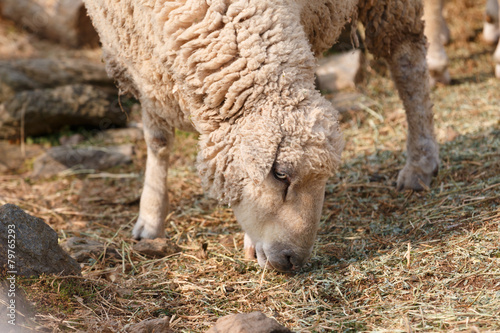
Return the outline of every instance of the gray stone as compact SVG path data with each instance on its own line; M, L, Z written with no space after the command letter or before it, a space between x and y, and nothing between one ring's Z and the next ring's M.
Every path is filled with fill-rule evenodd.
M281 325L276 320L266 317L262 312L253 312L246 314L235 314L226 316L218 319L215 326L208 330L206 333L292 333L292 331Z
M157 238L155 239L143 239L133 246L133 250L147 256L154 257L163 257L177 253L181 251L180 247L176 245L176 244L165 238Z
M72 256L76 261L81 262L85 262L92 258L96 259L104 255L107 258L120 258L120 256L116 249L105 245L97 241L80 237L71 237L64 240L60 243L61 248Z
M44 151L39 145L33 144L26 145L22 147L18 144L13 144L6 141L0 140L0 173L5 172L13 171L18 172L25 167L25 161L32 159L40 155Z
M33 306L27 299L26 295L23 289L18 287L14 275L7 275L4 281L0 280L0 332L5 333L21 333L37 331L38 326L33 320L35 313Z
M0 254L0 267L6 268L8 272L15 271L17 275L30 276L36 276L43 274L80 275L81 271L79 264L60 248L58 241L57 233L41 219L30 215L26 213L20 208L10 203L0 207ZM7 256L11 254L10 258Z
M62 43L72 47L88 46L95 47L99 45L98 35L93 27L82 0L61 1L19 0L2 0L0 3L0 12L2 16L10 19L25 29L30 31L37 35L51 40L58 43Z
M107 91L101 87L85 84L73 84L44 89L27 90L16 93L9 99L0 104L0 138L9 139L19 138L21 134L21 128L23 128L25 137L41 135L55 132L66 126L92 126L103 130L115 127L122 127L126 125L127 118L126 114L130 109L125 102L120 105L116 91Z
M68 135L64 135L59 138L59 142L61 145L68 146L74 146L80 144L86 140L85 136L81 135L83 134L76 133L78 134Z
M39 157L34 162L32 176L36 178L53 176L70 168L74 170L104 170L119 165L132 163L133 147L130 143L125 145L106 147L82 147L78 148L67 146L61 146L50 148L46 153Z
M35 136L55 132L66 126L91 126L104 130L115 127L124 127L127 120L126 112L131 112L130 104L124 96L119 100L118 92L112 80L106 74L104 64L91 62L83 59L24 59L0 61L0 138L19 139L21 134L21 126L24 131L24 136Z
M169 326L170 317L164 317L162 318L152 319L143 321L135 324L129 324L124 327L124 332L139 333L171 333L172 331Z
M353 89L362 79L362 71L363 55L362 51L358 49L359 50L353 50L338 54L331 55L319 61L319 65L316 71L318 89L323 92L332 92L349 88Z
M142 141L144 138L143 131L141 128L133 127L127 128L111 129L98 133L95 137L96 140L102 140L105 142L113 143L132 142Z
M341 113L349 111L365 111L370 112L371 108L377 105L375 101L362 94L357 92L347 91L341 91L334 94L327 95L328 100L331 102L335 109Z
M112 88L114 84L112 79L108 77L103 63L96 63L83 59L60 59L41 58L37 59L4 60L0 61L0 103L12 98L18 92L29 90L51 88L79 83L106 86Z

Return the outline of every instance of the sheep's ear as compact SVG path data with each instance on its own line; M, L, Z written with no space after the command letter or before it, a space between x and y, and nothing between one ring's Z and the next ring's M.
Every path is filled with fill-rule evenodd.
M209 133L201 134L199 144L200 149L197 159L197 166L202 181L202 185L209 195L224 203L230 203L238 201L244 186L249 180L258 185L263 181L270 171L276 157L279 144L281 140L281 133L279 125L269 119L257 114L250 114L242 117L232 124L226 123L221 124L219 128Z
M247 118L240 128L241 142L240 150L241 156L241 168L246 172L248 176L255 184L259 184L266 178L270 171L277 155L277 151L282 137L279 125L265 117L259 115Z

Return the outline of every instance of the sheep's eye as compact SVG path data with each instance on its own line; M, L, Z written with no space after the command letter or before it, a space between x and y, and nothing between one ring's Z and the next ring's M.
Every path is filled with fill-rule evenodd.
M274 171L273 173L275 178L276 179L281 182L286 184L287 185L291 184L290 183L289 175L286 173L275 170Z
M274 174L277 179L282 180L286 180L287 178L287 174L277 171L274 171Z
M272 169L272 171L274 178L278 181L287 185L287 186L290 185L290 174L283 169L275 165L274 165Z

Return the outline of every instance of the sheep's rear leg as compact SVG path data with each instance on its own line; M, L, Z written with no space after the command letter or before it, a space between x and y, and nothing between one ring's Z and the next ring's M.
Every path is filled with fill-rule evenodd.
M164 222L168 212L167 178L169 157L170 144L173 140L173 135L163 132L153 130L147 126L145 120L145 137L148 148L147 151L147 160L144 184L140 202L140 210L139 217L132 232L134 239L140 239L147 238L151 239L165 237Z
M500 78L500 7L499 0L488 0L486 8L485 23L484 25L483 36L485 40L491 43L494 43L498 42L496 49L494 53L493 58L495 65L495 74L497 78Z
M429 92L428 74L425 55L425 48L423 43L413 42L409 40L397 47L388 59L392 75L406 111L408 126L407 151L408 158L405 167L400 171L397 181L397 187L400 191L404 189L423 190L429 186L433 176L437 175L439 163L439 153L434 134L434 125L432 109Z
M493 56L495 64L495 76L500 79L500 41L499 41L495 52Z
M443 0L425 0L424 5L425 34L428 40L429 46L427 54L427 59L431 82L432 87L437 82L444 84L449 84L451 81L450 75L448 69L448 58L444 46L448 41L450 37L448 28L442 14L443 6Z
M488 0L486 6L485 16L485 20L483 28L483 40L488 43L493 44L497 42L500 36L500 31L499 18L500 16L498 0Z

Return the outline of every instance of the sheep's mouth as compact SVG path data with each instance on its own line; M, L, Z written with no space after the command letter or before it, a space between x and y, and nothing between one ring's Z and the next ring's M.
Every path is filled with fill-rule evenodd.
M264 268L267 266L273 267L270 262L269 262L262 245L261 243L260 243L256 245L255 250L255 256L259 265L263 268Z
M246 233L245 236L245 258L251 260L257 260L258 264L264 269L271 269L282 272L291 272L296 271L301 268L310 257L312 250L312 246L307 249L299 247L294 247L289 244L278 242L269 243L259 242L254 243Z
M299 255L293 250L278 243L267 247L263 243L258 243L255 247L255 254L258 264L263 268L273 269L280 272L294 272L301 268L310 256L303 256Z
M258 264L263 268L267 266L273 267L270 264L264 251L261 243L259 243L255 246L252 246L247 249L245 255L246 259L255 260L257 260Z
M255 247L253 245L245 250L246 251L245 255L246 259L255 260L257 260L258 264L263 268L269 267L275 269L273 265L270 263L264 250L263 247L262 243L258 243Z

